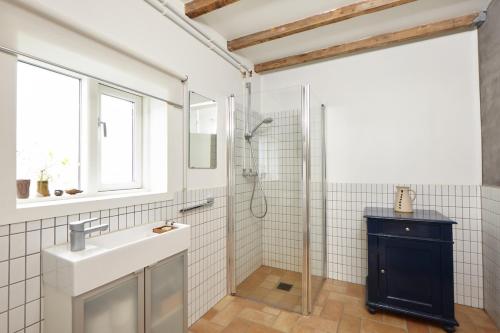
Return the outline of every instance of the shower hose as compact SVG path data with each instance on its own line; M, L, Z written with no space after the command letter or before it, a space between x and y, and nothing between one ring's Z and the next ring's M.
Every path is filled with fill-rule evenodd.
M255 174L253 182L253 188L250 203L250 208L251 214L255 217L260 219L265 217L267 215L268 207L267 199L263 187L259 172L257 168L257 164L255 159L254 152L252 146L251 140L246 140L249 144L252 163L255 171ZM254 200L257 182L259 186L264 200L264 206L265 206L263 214L260 215L255 213L253 209L253 202Z

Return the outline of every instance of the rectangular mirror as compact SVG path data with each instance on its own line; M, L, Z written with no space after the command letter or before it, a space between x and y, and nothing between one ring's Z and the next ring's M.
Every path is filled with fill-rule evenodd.
M205 97L195 92L190 91L189 96L189 121L190 125L189 138L189 168L200 169L215 169L217 165L217 105L216 101Z

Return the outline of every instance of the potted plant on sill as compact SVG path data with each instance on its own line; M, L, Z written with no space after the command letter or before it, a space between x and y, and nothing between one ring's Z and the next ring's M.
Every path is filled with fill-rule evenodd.
M38 195L42 197L46 197L50 196L49 187L49 179L50 177L46 168L39 170L39 175L37 183L37 191Z
M52 178L52 174L56 173L55 174L58 179L63 169L67 167L69 163L69 158L64 158L58 161L55 160L53 151L49 151L48 158L47 162L43 168L39 170L38 177L37 185L37 189L38 195L42 197L46 197L50 196L49 182ZM48 173L51 168L51 174ZM59 197L60 195L55 194Z

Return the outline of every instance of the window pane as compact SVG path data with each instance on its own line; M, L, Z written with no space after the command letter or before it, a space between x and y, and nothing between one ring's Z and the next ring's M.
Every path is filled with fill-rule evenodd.
M101 95L101 109L100 120L106 123L107 135L101 135L101 184L107 185L122 184L128 184L134 182L134 103L130 101L106 95Z
M31 197L36 195L36 182L40 176L40 171L46 169L49 180L49 186L51 194L57 189L79 188L79 123L80 101L80 80L48 70L24 63L18 61L17 73L17 179L31 179Z

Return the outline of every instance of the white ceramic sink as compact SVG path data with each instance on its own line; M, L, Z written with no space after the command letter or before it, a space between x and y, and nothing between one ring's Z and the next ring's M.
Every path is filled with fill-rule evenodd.
M86 238L86 247L83 251L74 252L70 251L69 244L64 244L46 249L42 252L43 274L44 283L70 296L77 296L144 268L173 255L187 249L190 244L190 226L176 223L174 230L161 234L153 233L152 228L165 224L163 222L145 225L92 238Z

